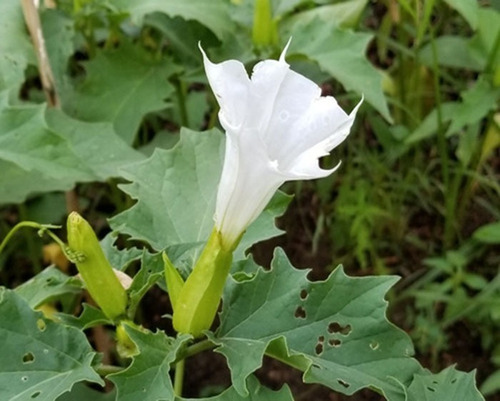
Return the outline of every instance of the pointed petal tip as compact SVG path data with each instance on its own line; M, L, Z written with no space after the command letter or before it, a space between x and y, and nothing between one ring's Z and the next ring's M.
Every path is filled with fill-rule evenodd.
M281 62L286 62L285 60L286 54L291 43L292 39L292 37L290 37L281 54L279 60Z

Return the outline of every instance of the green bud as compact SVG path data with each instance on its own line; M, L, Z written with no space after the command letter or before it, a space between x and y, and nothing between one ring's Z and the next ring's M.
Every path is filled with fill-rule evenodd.
M72 212L68 217L67 224L68 242L71 254L75 255L74 262L84 282L89 293L105 314L109 318L113 320L124 314L127 304L127 296L125 290L114 272L109 262L106 258L101 248L98 240L93 230L87 221L76 212Z
M167 289L169 295L173 310L175 311L176 306L179 295L184 285L184 281L180 274L170 260L165 252L163 252L162 256L164 263L164 270Z
M195 337L200 337L204 330L208 330L214 321L220 301L225 283L231 266L233 249L225 249L223 245L220 233L214 229L201 255L194 267L192 272L187 279L180 292L175 303L175 307L173 317L173 324L175 329L179 332L193 335Z
M276 22L273 21L272 14L271 4L270 0L255 0L254 16L252 37L254 45L258 47L273 45L277 44L277 29Z

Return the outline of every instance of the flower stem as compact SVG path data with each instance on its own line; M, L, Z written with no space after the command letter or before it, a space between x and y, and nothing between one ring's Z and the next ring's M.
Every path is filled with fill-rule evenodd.
M181 397L182 395L184 377L185 367L185 359L183 358L177 362L175 367L174 386L174 392L176 396Z
M25 227L29 227L34 228L39 230L39 236L46 232L51 238L61 246L61 244L63 249L64 243L54 234L48 230L49 228L54 229L60 228L60 226L51 225L45 224L40 224L35 222L29 221L22 221L14 226L5 237L0 244L0 253L2 252L8 242L17 231L21 228Z

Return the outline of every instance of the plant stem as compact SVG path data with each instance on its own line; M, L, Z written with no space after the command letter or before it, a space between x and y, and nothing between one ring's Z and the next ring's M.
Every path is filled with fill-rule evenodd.
M111 365L102 364L95 369L97 373L101 376L106 376L110 374L117 373L118 373L124 370L124 368L122 367Z
M441 167L443 183L443 191L445 210L444 232L443 243L445 248L449 247L452 241L454 228L453 220L455 207L455 197L450 195L450 184L449 161L446 139L444 130L441 103L441 97L439 88L440 72L437 59L437 50L435 42L433 29L430 29L431 37L432 59L434 78L434 92L435 92L438 129L437 135L438 143L438 151L441 161Z
M185 363L185 359L180 359L176 364L175 368L174 385L174 392L176 396L181 397L182 395L183 383L184 379Z
M49 228L56 229L61 227L53 225L43 225L35 222L29 221L22 221L14 226L8 233L5 237L0 244L0 253L2 252L8 242L12 237L20 228L27 227L35 228L44 231L42 232L47 232L49 236L55 240L59 245L64 245L60 239L48 230Z
M185 352L183 355L183 359L186 358L190 357L199 353L203 351L211 349L215 347L215 344L206 338L205 340L200 341L186 348Z

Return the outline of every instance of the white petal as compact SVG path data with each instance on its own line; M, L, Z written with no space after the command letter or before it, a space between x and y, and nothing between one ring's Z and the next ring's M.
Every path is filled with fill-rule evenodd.
M227 246L231 246L254 220L258 217L275 192L286 179L277 172L273 162L268 159L265 149L265 144L260 141L257 131L251 129L251 132L227 132L226 139L226 151L223 170L217 196L215 220L217 229L221 232Z
M250 93L247 112L247 126L256 127L259 131L260 136L266 131L274 110L276 98L283 82L286 76L289 72L289 65L285 62L273 60L264 60L255 65L251 78Z
M363 98L349 115L331 132L329 136L318 142L307 147L305 143L300 148L300 153L292 160L288 162L289 164L280 166L280 170L286 170L291 176L295 176L304 179L310 179L324 177L334 172L340 166L340 162L335 168L328 170L324 170L319 167L319 158L328 155L332 149L339 145L348 136L357 112L363 101ZM319 116L323 115L320 112ZM325 111L321 109L319 111Z
M237 126L244 123L246 116L247 104L250 81L247 73L242 63L235 60L231 60L216 64L212 63L208 58L200 45L200 49L203 55L205 69L210 85L219 104L220 108L220 115L222 115L221 124L223 120L231 126Z
M296 127L298 123L308 111L315 100L320 98L321 90L314 82L292 71L288 71L287 75L281 85L275 101L268 127L265 134L266 140L270 157L281 161L288 156L294 157L289 153L301 145L304 138L304 133Z

